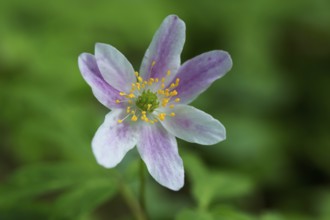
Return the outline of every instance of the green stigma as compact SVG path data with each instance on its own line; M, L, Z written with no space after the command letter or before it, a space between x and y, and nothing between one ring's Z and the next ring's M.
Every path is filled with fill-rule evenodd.
M141 95L138 98L136 102L136 106L143 111L145 111L151 113L156 109L159 105L158 99L156 93L154 93L149 90L145 91L143 91Z

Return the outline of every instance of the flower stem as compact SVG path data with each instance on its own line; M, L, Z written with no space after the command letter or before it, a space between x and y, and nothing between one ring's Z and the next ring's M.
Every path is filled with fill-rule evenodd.
M140 201L140 205L142 210L145 215L147 215L146 208L145 190L145 186L146 182L145 177L145 166L143 161L141 158L140 163L140 199L139 197Z
M138 201L135 197L133 193L129 187L123 182L121 182L120 187L120 191L123 197L126 201L128 205L133 213L135 217L135 219L140 220L147 220L146 215L143 210Z

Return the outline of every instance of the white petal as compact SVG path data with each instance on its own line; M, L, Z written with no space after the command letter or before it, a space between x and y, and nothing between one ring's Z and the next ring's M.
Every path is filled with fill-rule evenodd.
M180 80L179 86L176 88L178 95L181 104L187 104L191 102L200 94L204 91L216 80L220 78L226 74L230 70L232 66L232 61L230 56L227 52L219 50L215 50L201 54L187 61L179 68L176 78L179 78ZM175 83L175 79L170 83Z
M103 166L107 168L111 168L116 166L123 158L127 152L135 146L137 142L137 138L136 125L130 123L125 121L121 123L117 123L118 119L122 119L125 115L125 111L119 109L115 109L106 115L105 120L101 126L100 126L95 135L92 142L92 149L98 163Z
M167 132L159 123L151 125L147 124L141 126L140 135L137 146L140 154L147 167L149 172L155 180L164 186L170 189L174 190L178 190L183 187L184 181L184 172L183 163L181 158L178 153L177 143L175 137Z
M110 45L99 43L95 44L95 56L98 66L103 77L111 86L120 91L129 92L131 88L131 83L135 82L136 78L134 74L134 70L132 66L125 56L115 48Z
M106 82L103 78L101 74L97 65L95 57L93 55L86 53L84 53L80 55L78 59L78 63L81 73L83 77L90 86L92 89L93 93L98 100L104 105L110 109L117 108L123 108L125 107L125 103L118 103L114 102L118 99L122 99L123 98L119 95L119 91L115 89Z
M144 79L155 78L160 78L165 77L169 81L174 78L177 71L180 65L180 55L182 51L184 45L185 39L185 24L178 16L174 15L168 15L164 20L159 28L156 32L144 56L140 70L140 74ZM166 77L168 70L170 70L172 74Z
M175 117L168 117L163 121L161 122L163 125L169 132L177 137L189 142L201 144L206 145L211 145L221 141L226 138L226 132L224 126L217 120L208 114L191 106L185 105L177 105L172 109L169 110L175 113Z

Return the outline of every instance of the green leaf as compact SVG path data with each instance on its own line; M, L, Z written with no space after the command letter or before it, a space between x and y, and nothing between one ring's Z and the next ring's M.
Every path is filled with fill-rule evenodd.
M228 206L224 206L222 205L220 206L215 207L217 208L212 209L212 212L214 219L229 220L256 220L257 218L248 214L242 212L234 209L234 208Z
M317 200L315 203L317 212L318 212L321 217L320 219L322 220L326 220L330 219L330 192L327 190L321 190L319 196L318 194Z
M6 207L17 204L18 201L25 200L30 200L40 195L48 193L67 188L75 184L83 182L91 178L95 178L99 173L92 169L88 170L88 168L74 165L67 163L57 163L53 164L39 164L25 167L15 172L9 179L5 185L0 188L1 195L0 200L0 207Z
M117 189L115 181L112 181L108 178L101 178L97 179L91 179L86 182L84 182L67 192L65 193L57 199L54 206L54 210L53 219L81 219L85 217L101 204L115 195Z
M211 214L207 213L208 212L193 210L185 209L179 213L175 219L178 220L208 220L212 220L214 219Z
M282 215L274 213L267 213L263 214L260 218L260 220L285 220L288 218L284 218Z
M199 159L199 158L191 154L186 154L184 157L188 174L192 183L192 187L193 195L198 204L201 209L206 209L213 200L218 199L228 199L238 197L245 195L249 193L253 190L254 186L253 182L247 177L234 172L228 171L208 171Z

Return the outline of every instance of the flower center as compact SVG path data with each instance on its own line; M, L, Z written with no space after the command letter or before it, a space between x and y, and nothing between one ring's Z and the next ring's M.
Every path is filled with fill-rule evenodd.
M124 102L128 103L126 110L127 115L123 119L119 119L117 123L121 123L129 117L133 122L140 120L139 119L145 122L153 124L159 121L164 121L167 116L176 117L174 112L169 113L161 112L157 107L167 108L171 109L174 108L174 104L180 102L180 98L177 98L178 93L176 89L179 85L180 79L178 78L173 82L165 88L166 77L172 73L168 70L165 77L160 79L156 78L151 78L144 80L136 71L135 74L137 82L131 84L131 89L129 93L119 92L119 95L124 98L120 100L118 99L114 101L118 104ZM155 60L151 66L150 72L155 64ZM158 89L157 91L153 92L157 87Z
M156 94L152 92L148 89L149 90L144 90L141 95L137 98L136 105L141 111L145 111L149 113L152 113L157 107L158 109L159 103L158 98Z

